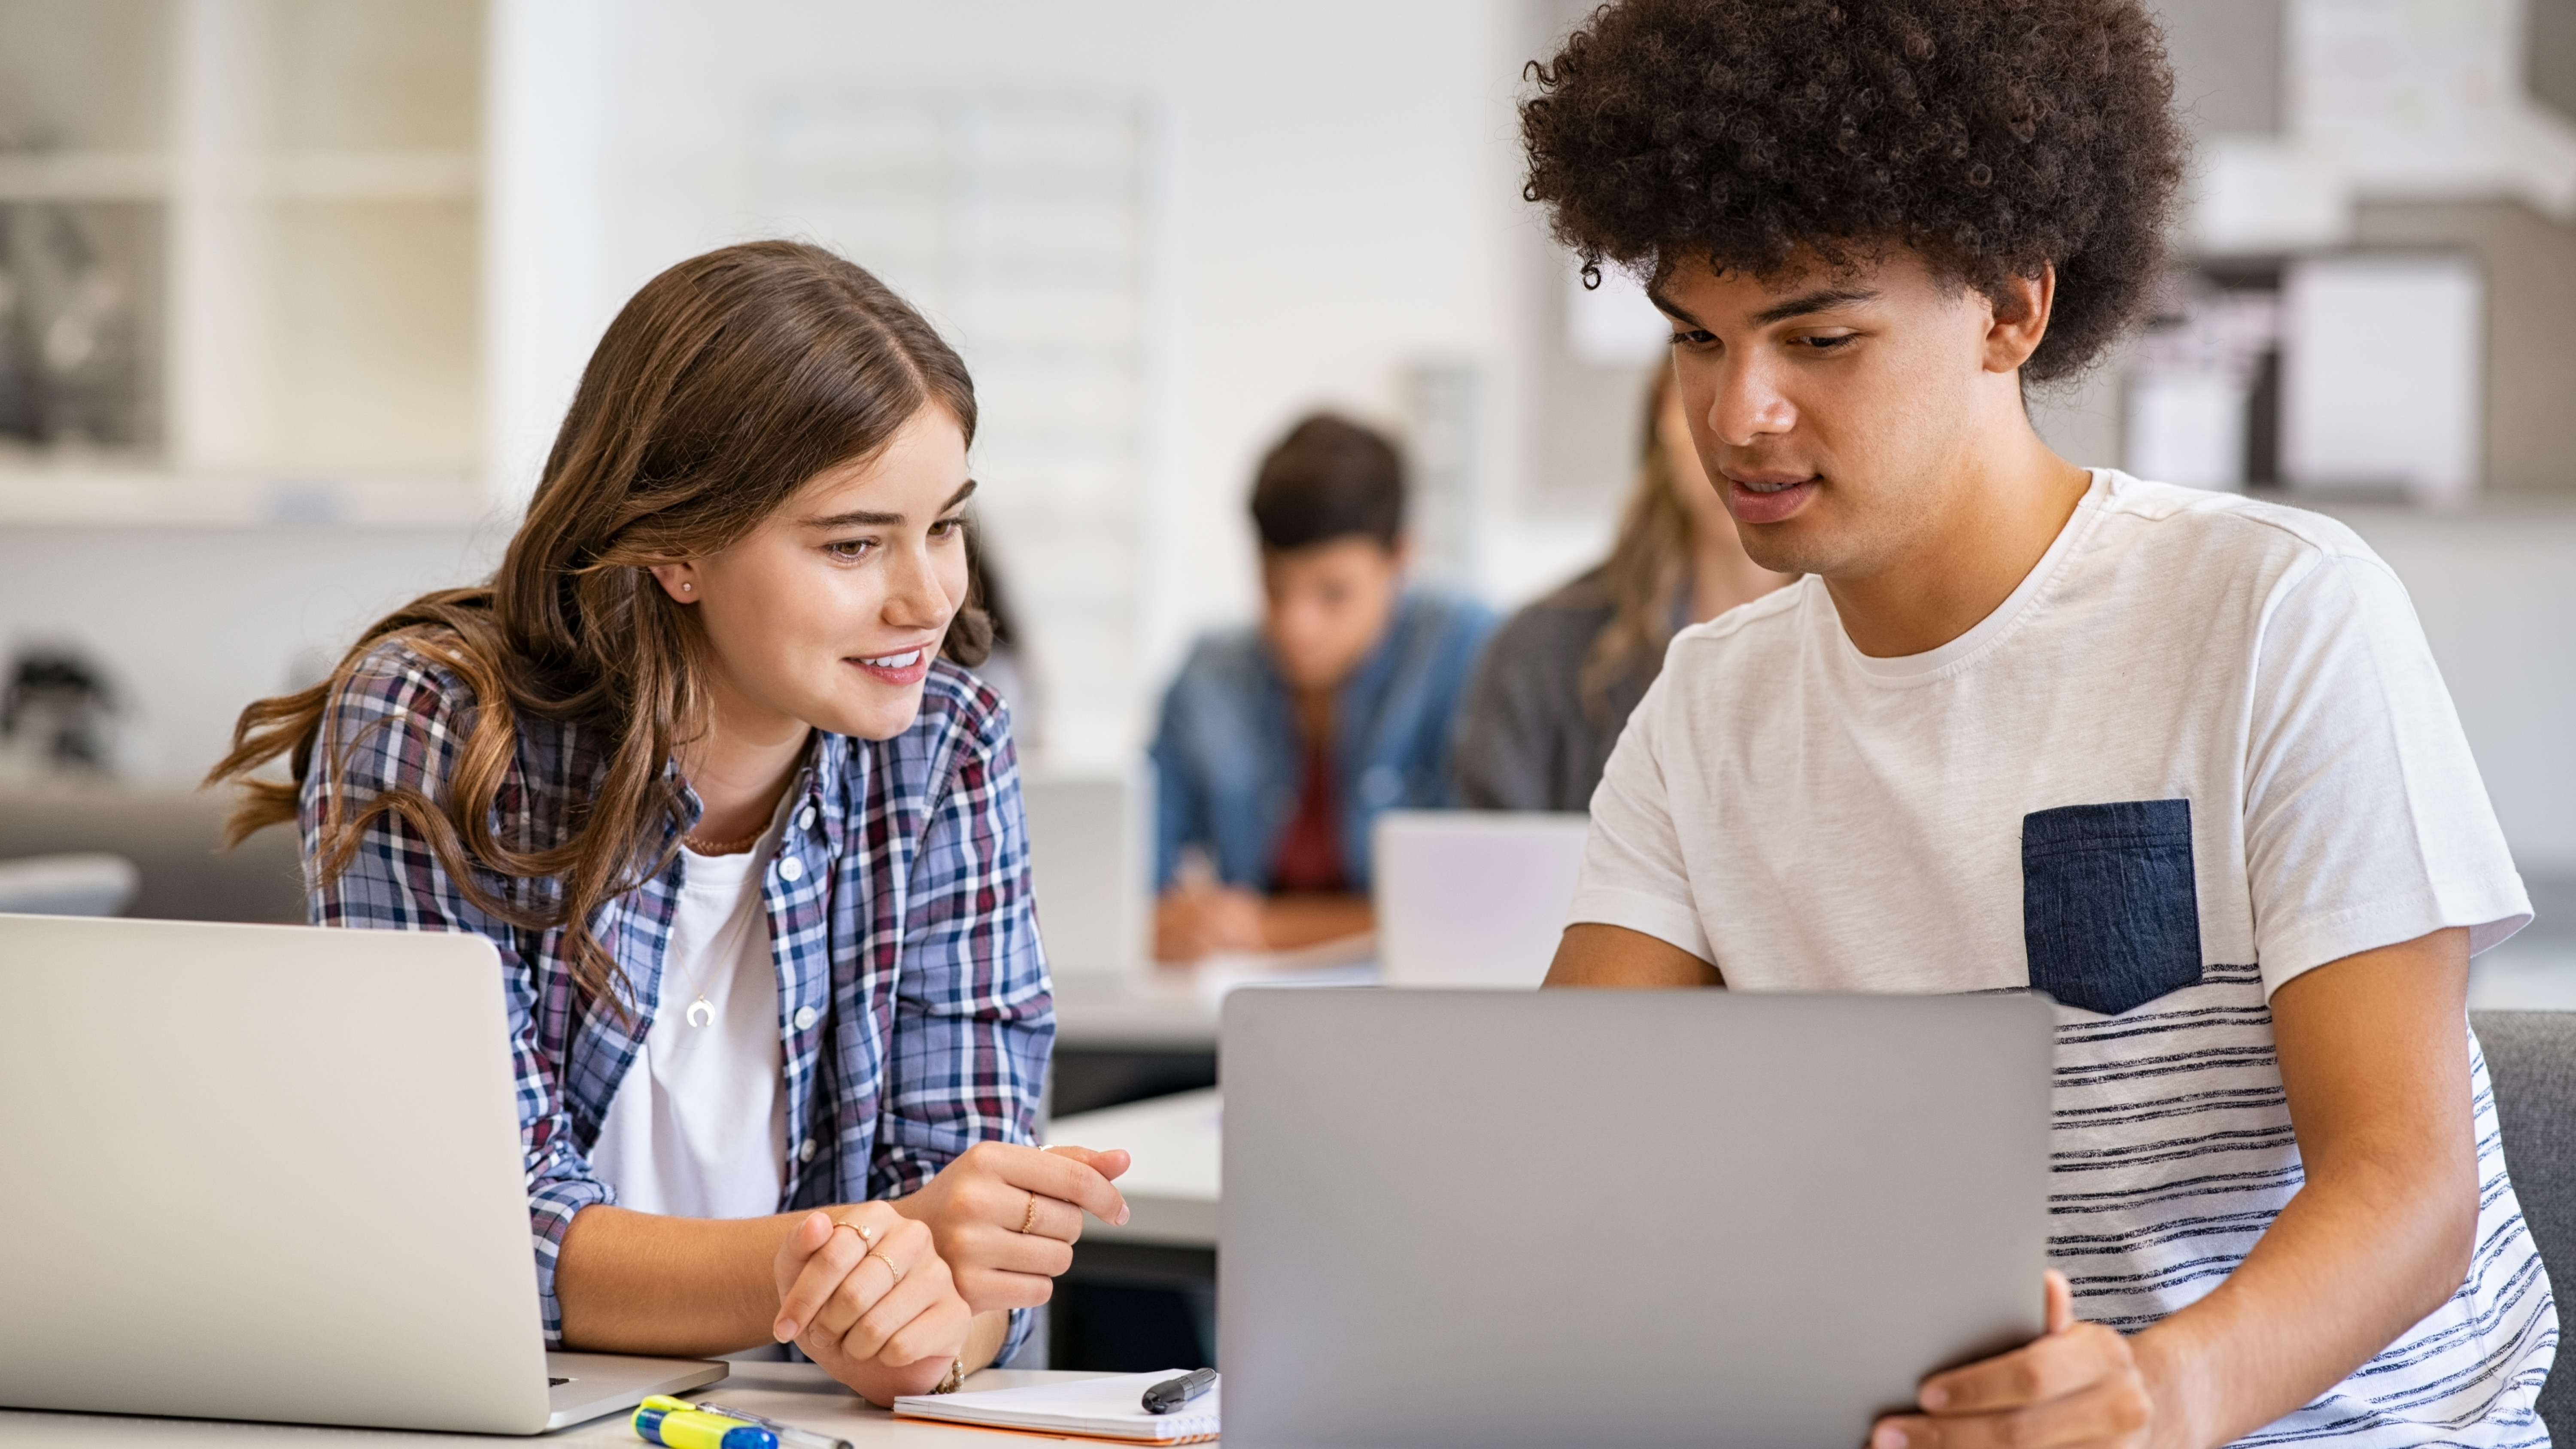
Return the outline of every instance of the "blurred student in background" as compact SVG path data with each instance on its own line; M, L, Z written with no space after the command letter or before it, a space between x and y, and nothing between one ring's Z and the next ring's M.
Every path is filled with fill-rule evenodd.
M1292 949L1369 930L1370 824L1386 808L1449 805L1449 744L1464 683L1493 620L1480 604L1406 583L1405 486L1398 452L1382 435L1340 418L1318 415L1301 422L1261 463L1250 506L1261 542L1264 611L1260 626L1216 632L1197 642L1166 695L1151 752L1158 788L1156 955L1185 962L1216 952Z
M1611 554L1600 565L1514 614L1497 632L1473 678L1459 722L1455 764L1459 803L1481 809L1584 811L1626 720L1656 677L1673 634L1793 581L1796 575L1767 570L1746 555L1732 520L1692 446L1669 366L1657 370L1646 399L1639 467Z

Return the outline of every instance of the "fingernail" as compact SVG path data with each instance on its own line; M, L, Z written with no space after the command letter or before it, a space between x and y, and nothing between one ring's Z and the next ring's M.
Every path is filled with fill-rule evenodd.
M782 1319L773 1325L773 1336L775 1341L784 1343L793 1341L800 1326L792 1319Z
M1117 1224L1122 1226L1128 1223L1130 1216L1130 1210L1122 1203L1116 1220Z
M1919 1399L1921 1406L1928 1411L1936 1411L1946 1406L1950 1399L1945 1388L1938 1385L1927 1385L1920 1390Z
M1871 1441L1872 1449L1903 1449L1907 1441L1907 1437L1903 1430L1892 1424L1881 1425L1873 1434Z

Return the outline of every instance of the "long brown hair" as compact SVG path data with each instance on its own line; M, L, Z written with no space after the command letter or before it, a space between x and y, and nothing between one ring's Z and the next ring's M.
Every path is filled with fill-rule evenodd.
M925 406L941 407L972 441L977 416L964 363L901 298L860 267L814 246L770 240L729 247L679 263L648 282L612 321L586 368L524 518L489 584L426 594L369 627L322 684L245 708L230 753L207 777L240 785L226 842L295 818L334 697L372 649L391 639L455 673L474 693L473 723L451 779L386 790L351 812L337 789L325 793L311 879L326 882L347 869L370 822L395 815L422 838L467 900L495 918L529 930L565 927L565 950L577 987L592 999L613 998L620 982L614 957L591 929L595 912L666 867L686 820L670 761L708 723L702 635L693 615L664 595L650 566L715 553L749 533L818 472L873 455ZM495 829L496 805L523 713L565 723L595 739L599 764L565 838L531 845ZM976 663L989 636L969 599L943 651ZM285 754L292 780L254 778L253 770ZM511 880L505 899L477 880L476 866ZM333 741L345 759L363 740Z
M1609 690L1620 681L1653 673L1673 635L1673 606L1691 556L1693 523L1676 493L1671 461L1660 440L1659 421L1675 384L1670 365L1659 367L1645 401L1638 465L1610 555L1603 565L1561 593L1567 602L1589 607L1610 606L1611 618L1592 640L1577 678L1584 709L1600 723L1610 723Z

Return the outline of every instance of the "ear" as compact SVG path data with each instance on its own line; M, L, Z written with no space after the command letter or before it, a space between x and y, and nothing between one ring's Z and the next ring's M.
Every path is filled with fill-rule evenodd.
M2013 373L2025 364L2044 339L2052 310L2056 276L2053 263L2044 263L2036 276L2010 278L1990 301L1994 312L1985 338L1984 365L1988 372Z
M1411 572L1416 553L1414 536L1408 531L1398 533L1393 547L1388 551L1397 575L1406 575Z
M649 570L669 598L678 603L691 604L698 602L702 592L699 573L693 562L682 561L655 565Z

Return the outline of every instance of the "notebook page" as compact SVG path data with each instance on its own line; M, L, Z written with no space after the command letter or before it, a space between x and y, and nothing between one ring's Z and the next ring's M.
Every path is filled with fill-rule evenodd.
M1145 1443L1181 1443L1212 1438L1219 1432L1218 1387L1172 1413L1154 1416L1141 1407L1144 1390L1187 1371L1112 1375L1078 1381L944 1395L899 1396L893 1411L902 1416L1005 1428L1048 1430Z

